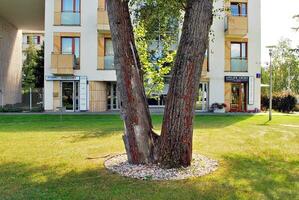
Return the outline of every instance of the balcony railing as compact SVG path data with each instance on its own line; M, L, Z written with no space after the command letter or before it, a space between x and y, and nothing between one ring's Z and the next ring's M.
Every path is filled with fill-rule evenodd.
M231 72L247 72L248 70L248 62L247 58L231 58Z
M67 11L63 11L62 13L61 11L61 25L80 25L81 21L81 16L80 12Z
M225 27L224 27L226 35L229 36L241 36L241 37L245 36L248 32L248 17L246 16L226 16L225 19Z
M98 59L98 67L99 69L108 70L115 70L114 63L114 56L100 56Z
M74 71L75 61L75 56L71 54L58 54L52 53L51 60L52 73L58 75L73 75Z

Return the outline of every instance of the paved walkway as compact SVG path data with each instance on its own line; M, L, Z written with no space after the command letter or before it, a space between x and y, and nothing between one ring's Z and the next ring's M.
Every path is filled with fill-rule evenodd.
M119 111L110 111L106 112L66 112L62 113L58 112L53 112L33 113L29 112L17 113L0 113L0 116L11 115L62 115L60 114L65 115L119 115ZM263 112L259 113L218 113L200 112L196 112L196 115L211 116L224 116L222 115L231 116L251 116L258 115L256 116L263 115L268 115L268 111L267 113ZM279 113L275 113L277 112L273 113L273 116L299 116L299 112L289 113L291 114ZM161 110L153 109L152 111L151 109L151 114L163 114L163 110Z

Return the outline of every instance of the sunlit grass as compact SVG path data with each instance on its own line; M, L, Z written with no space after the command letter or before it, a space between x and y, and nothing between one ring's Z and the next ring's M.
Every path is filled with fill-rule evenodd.
M107 172L103 166L103 161L107 155L125 152L121 136L123 128L119 117L114 115L92 116L64 116L61 122L59 116L47 115L34 115L32 116L0 116L0 199L141 199L279 199L299 199L299 117L293 116L275 116L273 122L267 122L267 116L204 116L196 117L194 136L194 151L219 160L220 168L214 173L204 177L181 181L162 182L142 181L125 178ZM153 116L155 131L160 129L162 116Z

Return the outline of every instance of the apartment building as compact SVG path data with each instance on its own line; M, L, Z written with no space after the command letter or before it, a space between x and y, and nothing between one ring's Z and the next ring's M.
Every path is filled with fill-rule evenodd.
M105 0L54 0L45 2L45 111L55 111L63 107L68 111L73 112L87 111L96 112L119 109L116 93L116 74L113 64L113 51L107 14ZM260 10L260 0L232 0L229 2L217 1L215 6L221 8L225 6L231 8L229 13L222 13L222 18L216 18L212 27L214 37L211 41L203 69L197 106L197 110L207 111L212 103L226 103L228 112L246 112L260 109L260 63L261 45ZM167 84L164 92L167 93Z
M23 61L23 63L26 58L26 51L28 48L30 44L30 41L33 44L36 50L40 50L44 42L44 32L34 31L24 31L23 34L22 43Z
M99 112L108 110L118 109L116 93L116 74L113 65L113 52L107 13L105 7L105 0L54 0L45 2L45 110L50 111L54 111L61 107L65 107L67 111L75 112L78 111L84 111Z
M44 29L44 1L36 0L28 0L24 1L16 0L10 0L8 1L1 1L0 4L0 106L4 106L8 104L16 104L22 102L22 33L28 31L28 30L36 32L43 31Z

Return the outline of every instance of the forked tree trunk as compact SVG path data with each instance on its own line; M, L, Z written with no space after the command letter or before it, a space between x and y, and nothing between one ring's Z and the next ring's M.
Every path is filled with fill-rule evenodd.
M192 155L193 120L195 112L195 105L199 87L201 73L207 47L210 28L213 20L212 9L213 9L212 0L187 0L181 40L179 46L170 84L166 104L162 128L160 154L160 162L163 167L168 168L185 167L191 165Z
M114 51L114 61L116 69L117 77L118 96L120 100L121 115L124 122L125 130L123 138L124 141L129 162L133 164L146 164L154 162L154 140L156 136L152 130L152 125L142 77L141 66L135 44L132 25L131 23L128 5L128 0L108 0L107 4L109 20Z
M107 5L115 58L119 96L121 107L121 114L125 124L124 140L129 162L135 164L144 164L153 163L159 161L163 167L172 168L190 165L192 157L192 147L193 121L196 97L198 92L199 82L201 74L201 69L208 43L208 38L210 27L212 23L212 0L187 0L186 10L181 39L173 72L164 115L161 138L152 131L152 124L142 79L141 65L135 45L132 26L128 6L128 0L108 0Z

